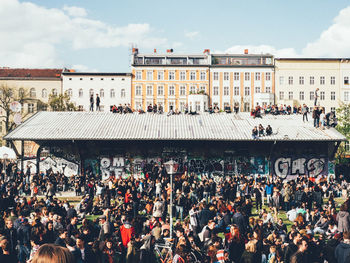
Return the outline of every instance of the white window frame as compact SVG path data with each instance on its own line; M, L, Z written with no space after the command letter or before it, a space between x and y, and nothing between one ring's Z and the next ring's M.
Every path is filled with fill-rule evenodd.
M206 71L201 71L200 74L200 80L205 81L206 79Z
M315 81L314 76L310 76L310 80L309 81L310 85L314 85Z
M175 71L169 71L168 74L169 80L175 80Z
M325 76L320 76L320 85L325 85Z
M169 87L168 94L170 96L175 96L175 86L174 85L170 85Z
M190 80L196 80L196 71L191 71L190 74Z
M250 87L245 87L244 92L245 97L246 96L250 96Z
M305 95L304 91L300 91L299 94L299 100L303 100L301 101L305 100Z
M180 86L180 96L186 96L186 86L182 86L184 85Z
M280 100L284 100L284 91L280 91L279 94L279 98Z
M224 72L224 76L223 77L224 81L229 81L229 72Z
M288 85L293 85L293 80L294 82L293 77L294 76L289 76L288 79Z
M135 78L137 80L142 80L142 71L136 71Z
M288 94L288 96L289 100L293 100L294 98L294 96L293 91L289 91Z
M270 81L271 79L271 73L270 72L266 72L265 75L265 79L266 81Z
M330 85L335 85L335 76L331 76L330 79Z
M255 72L255 81L260 81L261 77L261 76L260 72Z
M304 76L299 76L299 85L304 85Z
M236 86L234 88L234 96L239 96L240 94L240 87Z
M219 73L217 72L213 72L213 80L219 80Z
M230 95L229 88L228 86L224 86L224 94L222 95L227 96L229 96Z
M142 96L142 86L138 85L135 87L135 96Z
M213 89L213 96L218 96L219 94L219 87L218 86L214 86Z
M146 74L146 79L152 81L153 79L153 71L152 70L148 70Z
M237 81L240 79L240 75L239 72L234 72L234 80Z
M250 72L245 72L244 76L245 80L246 81L250 81Z
M160 70L158 70L157 76L158 74L157 78L158 76L158 80L164 80L164 71Z
M153 86L149 85L147 85L146 88L146 96L153 96Z
M161 85L157 87L157 95L160 96L164 96L164 87L165 86Z
M180 80L186 80L186 71L180 71Z
M331 100L335 100L336 98L336 94L333 90L331 93Z
M111 89L110 92L110 98L115 98L115 89Z

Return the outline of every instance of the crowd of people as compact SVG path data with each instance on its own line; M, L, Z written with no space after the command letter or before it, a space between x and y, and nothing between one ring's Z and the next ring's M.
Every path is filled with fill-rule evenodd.
M246 176L236 175L214 178L185 173L174 175L173 189L163 165L155 164L151 172L145 173L145 177L131 177L124 179L112 176L107 180L103 181L89 173L75 177L63 183L64 188L59 188L60 182L56 180L57 175L49 171L45 174L34 175L29 171L23 174L18 173L15 179L2 177L0 183L1 196L0 201L0 262L45 262L39 258L46 258L46 262L90 262L113 263L117 262L134 263L163 262L182 263L187 262L250 263L312 263L316 262L343 263L350 262L350 201L349 197L350 185L343 177L335 178L331 176L316 178L300 176L295 180L287 182L278 177L257 175ZM74 187L81 197L77 204L56 197L56 194ZM30 191L21 191L21 184L29 185ZM39 186L41 198L31 189ZM171 227L169 215L171 210L175 219ZM173 194L173 208L170 207L170 198Z

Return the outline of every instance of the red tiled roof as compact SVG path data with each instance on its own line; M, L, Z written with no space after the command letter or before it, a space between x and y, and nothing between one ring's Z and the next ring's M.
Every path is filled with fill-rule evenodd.
M0 68L0 78L56 78L60 79L63 69L38 69L18 68Z

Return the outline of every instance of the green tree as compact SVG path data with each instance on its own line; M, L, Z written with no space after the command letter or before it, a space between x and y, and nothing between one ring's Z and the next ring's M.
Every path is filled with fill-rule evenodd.
M55 95L51 94L49 98L49 103L48 103L50 107L53 111L76 111L76 107L75 107L74 103L70 102L70 98L68 94L63 94Z
M350 138L350 104L342 104L337 110L337 115L338 123L336 127L336 129L346 137L349 142ZM344 142L342 142L338 149L338 150L335 157L336 164L343 164L348 162L346 158L345 157L347 153Z
M0 102L1 116L0 116L2 120L5 124L5 132L6 134L12 130L16 125L13 121L14 113L11 109L11 103L16 101L20 103L23 108L23 104L30 102L37 103L39 100L29 97L30 93L27 89L21 88L18 89L14 87L4 84L0 84ZM30 113L22 111L22 119L26 118Z

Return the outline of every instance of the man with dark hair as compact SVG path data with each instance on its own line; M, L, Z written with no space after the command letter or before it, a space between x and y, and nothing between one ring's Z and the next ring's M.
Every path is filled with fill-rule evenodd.
M292 242L289 243L285 250L284 257L283 263L290 263L291 261L291 257L297 252L298 248L298 244L301 239L300 233L296 232L292 234Z
M94 109L94 101L93 94L91 94L90 99L90 111L93 111Z
M64 229L60 229L58 232L58 236L55 242L55 244L63 247L66 247L65 240L67 237L67 231Z
M98 94L96 94L96 111L100 111L100 98Z
M291 258L290 263L306 263L308 262L306 253L305 253L308 248L308 242L306 238L302 238L298 243L298 248L297 252L295 252Z

